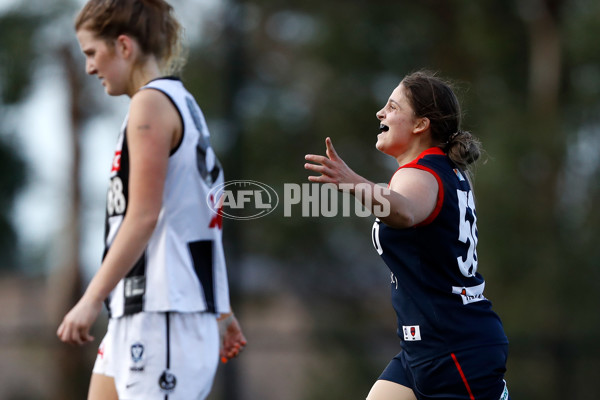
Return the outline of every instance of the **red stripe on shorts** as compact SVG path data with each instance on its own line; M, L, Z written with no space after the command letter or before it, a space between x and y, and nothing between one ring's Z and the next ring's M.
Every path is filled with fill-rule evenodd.
M461 367L454 353L451 353L452 358L459 373L468 392L469 396L471 400L475 400L475 398L472 392L467 380Z

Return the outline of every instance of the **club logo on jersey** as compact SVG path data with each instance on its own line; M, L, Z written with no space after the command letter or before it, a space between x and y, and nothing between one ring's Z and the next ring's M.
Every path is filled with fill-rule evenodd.
M485 285L485 281L479 285L470 287L458 287L452 286L452 293L460 295L462 299L464 305L480 301L487 300L483 295Z
M174 374L172 374L169 370L165 370L161 375L159 378L158 383L160 388L162 392L168 394L173 392L176 386L177 380Z
M216 186L212 188L207 197L207 204L216 214L226 218L241 220L249 220L259 218L267 215L274 211L279 202L279 198L275 190L268 185L257 181L249 180L233 180Z
M130 370L134 372L139 372L144 371L143 359L144 353L144 345L139 342L135 342L137 343L132 344L130 348L130 352L132 363Z
M421 341L420 326L418 325L414 326L403 326L403 337L405 341Z

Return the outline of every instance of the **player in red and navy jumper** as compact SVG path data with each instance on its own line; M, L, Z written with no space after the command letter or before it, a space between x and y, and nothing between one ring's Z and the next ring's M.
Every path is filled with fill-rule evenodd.
M421 71L406 76L392 93L384 108L377 113L381 127L376 146L378 150L395 158L399 166L387 188L370 182L350 169L335 151L330 138L326 138L327 156L307 155L305 168L322 175L308 177L312 182L331 183L347 190L348 184L357 188L354 194L377 217L372 230L373 245L390 270L392 303L397 315L401 352L392 359L370 391L367 400L420 400L433 399L510 400L505 378L508 343L501 321L484 294L485 281L478 270L477 244L478 238L475 200L470 181L469 166L480 156L480 144L470 133L460 129L460 109L458 101L450 85L433 74Z
M391 271L391 295L398 322L398 334L402 341L402 351L382 374L380 378L410 386L425 399L433 387L441 387L445 378L452 390L463 392L471 398L499 399L504 389L503 373L506 360L507 342L500 319L491 309L491 303L483 295L485 281L477 271L477 236L476 217L473 194L467 178L437 146L425 151L414 161L401 167L422 169L434 175L439 184L438 200L434 211L427 220L412 228L396 229L376 220L372 230L374 246ZM420 381L422 376L417 374L413 377L403 375L403 363L419 371L424 370L426 381ZM446 365L441 369L450 375L446 378L441 375L429 378L429 370L434 365ZM497 367L497 373L487 376L480 376L483 367Z

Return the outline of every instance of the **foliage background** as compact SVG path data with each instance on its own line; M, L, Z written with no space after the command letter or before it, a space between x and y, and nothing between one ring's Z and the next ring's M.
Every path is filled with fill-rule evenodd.
M201 1L173 2L188 29L190 43L189 61L182 78L202 107L228 179L253 179L282 191L284 183L305 183L304 154L323 153L325 136L331 136L339 153L355 171L376 182L387 182L395 164L373 148L379 124L374 115L405 74L425 67L454 80L465 112L465 128L479 136L487 151L476 172L480 268L487 281L486 292L503 320L511 345L507 379L513 399L594 399L600 353L598 308L600 297L600 222L597 204L600 197L600 52L595 40L600 34L600 4L589 0L518 0L330 1L281 2L274 0ZM95 80L83 76L83 62L71 31L71 19L82 2L64 1L45 2L42 9L33 1L17 5L0 15L0 162L2 166L0 204L0 269L4 282L37 282L44 291L38 305L53 305L35 332L1 321L4 347L26 349L14 355L16 363L31 352L60 361L58 371L28 369L55 395L20 385L0 385L0 399L81 398L86 389L92 350L63 348L51 337L62 313L78 297L97 261L86 257L86 233L99 226L92 209L102 209L103 188L90 187L93 173L85 164L94 146L87 140L101 119L109 145L104 156L108 161L126 102L107 100ZM279 399L363 398L389 359L399 350L387 290L388 272L370 245L371 218L302 218L299 211L287 218L280 208L265 218L244 222L226 221L224 229L236 311L248 329L250 348L239 361L220 368L212 399L269 399L269 393L285 393ZM27 157L21 153L15 125L10 123L33 89L37 70L50 67L68 95L63 112L70 145L62 148L73 169L65 168L65 179L72 184L61 199L64 224L32 250L19 234L23 221L16 219L20 191L37 182ZM268 369L272 377L259 375L257 365ZM280 386L293 382L287 393ZM33 312L21 306L19 314Z

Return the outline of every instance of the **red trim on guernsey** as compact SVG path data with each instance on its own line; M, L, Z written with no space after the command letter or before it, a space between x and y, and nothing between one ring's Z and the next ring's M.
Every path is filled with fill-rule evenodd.
M426 171L432 174L435 178L438 184L438 194L435 208L429 216L423 221L415 225L415 227L425 226L433 222L440 212L443 204L444 196L444 189L442 181L438 174L430 168L417 164L418 161L428 155L446 155L440 147L433 147L424 151L414 160L404 165L400 166L392 176L388 185L389 188L394 175L401 169L406 168L412 168Z
M470 398L471 400L475 400L475 398L471 390L470 386L458 361L454 353L451 353L451 357L452 357L456 367L467 390Z

